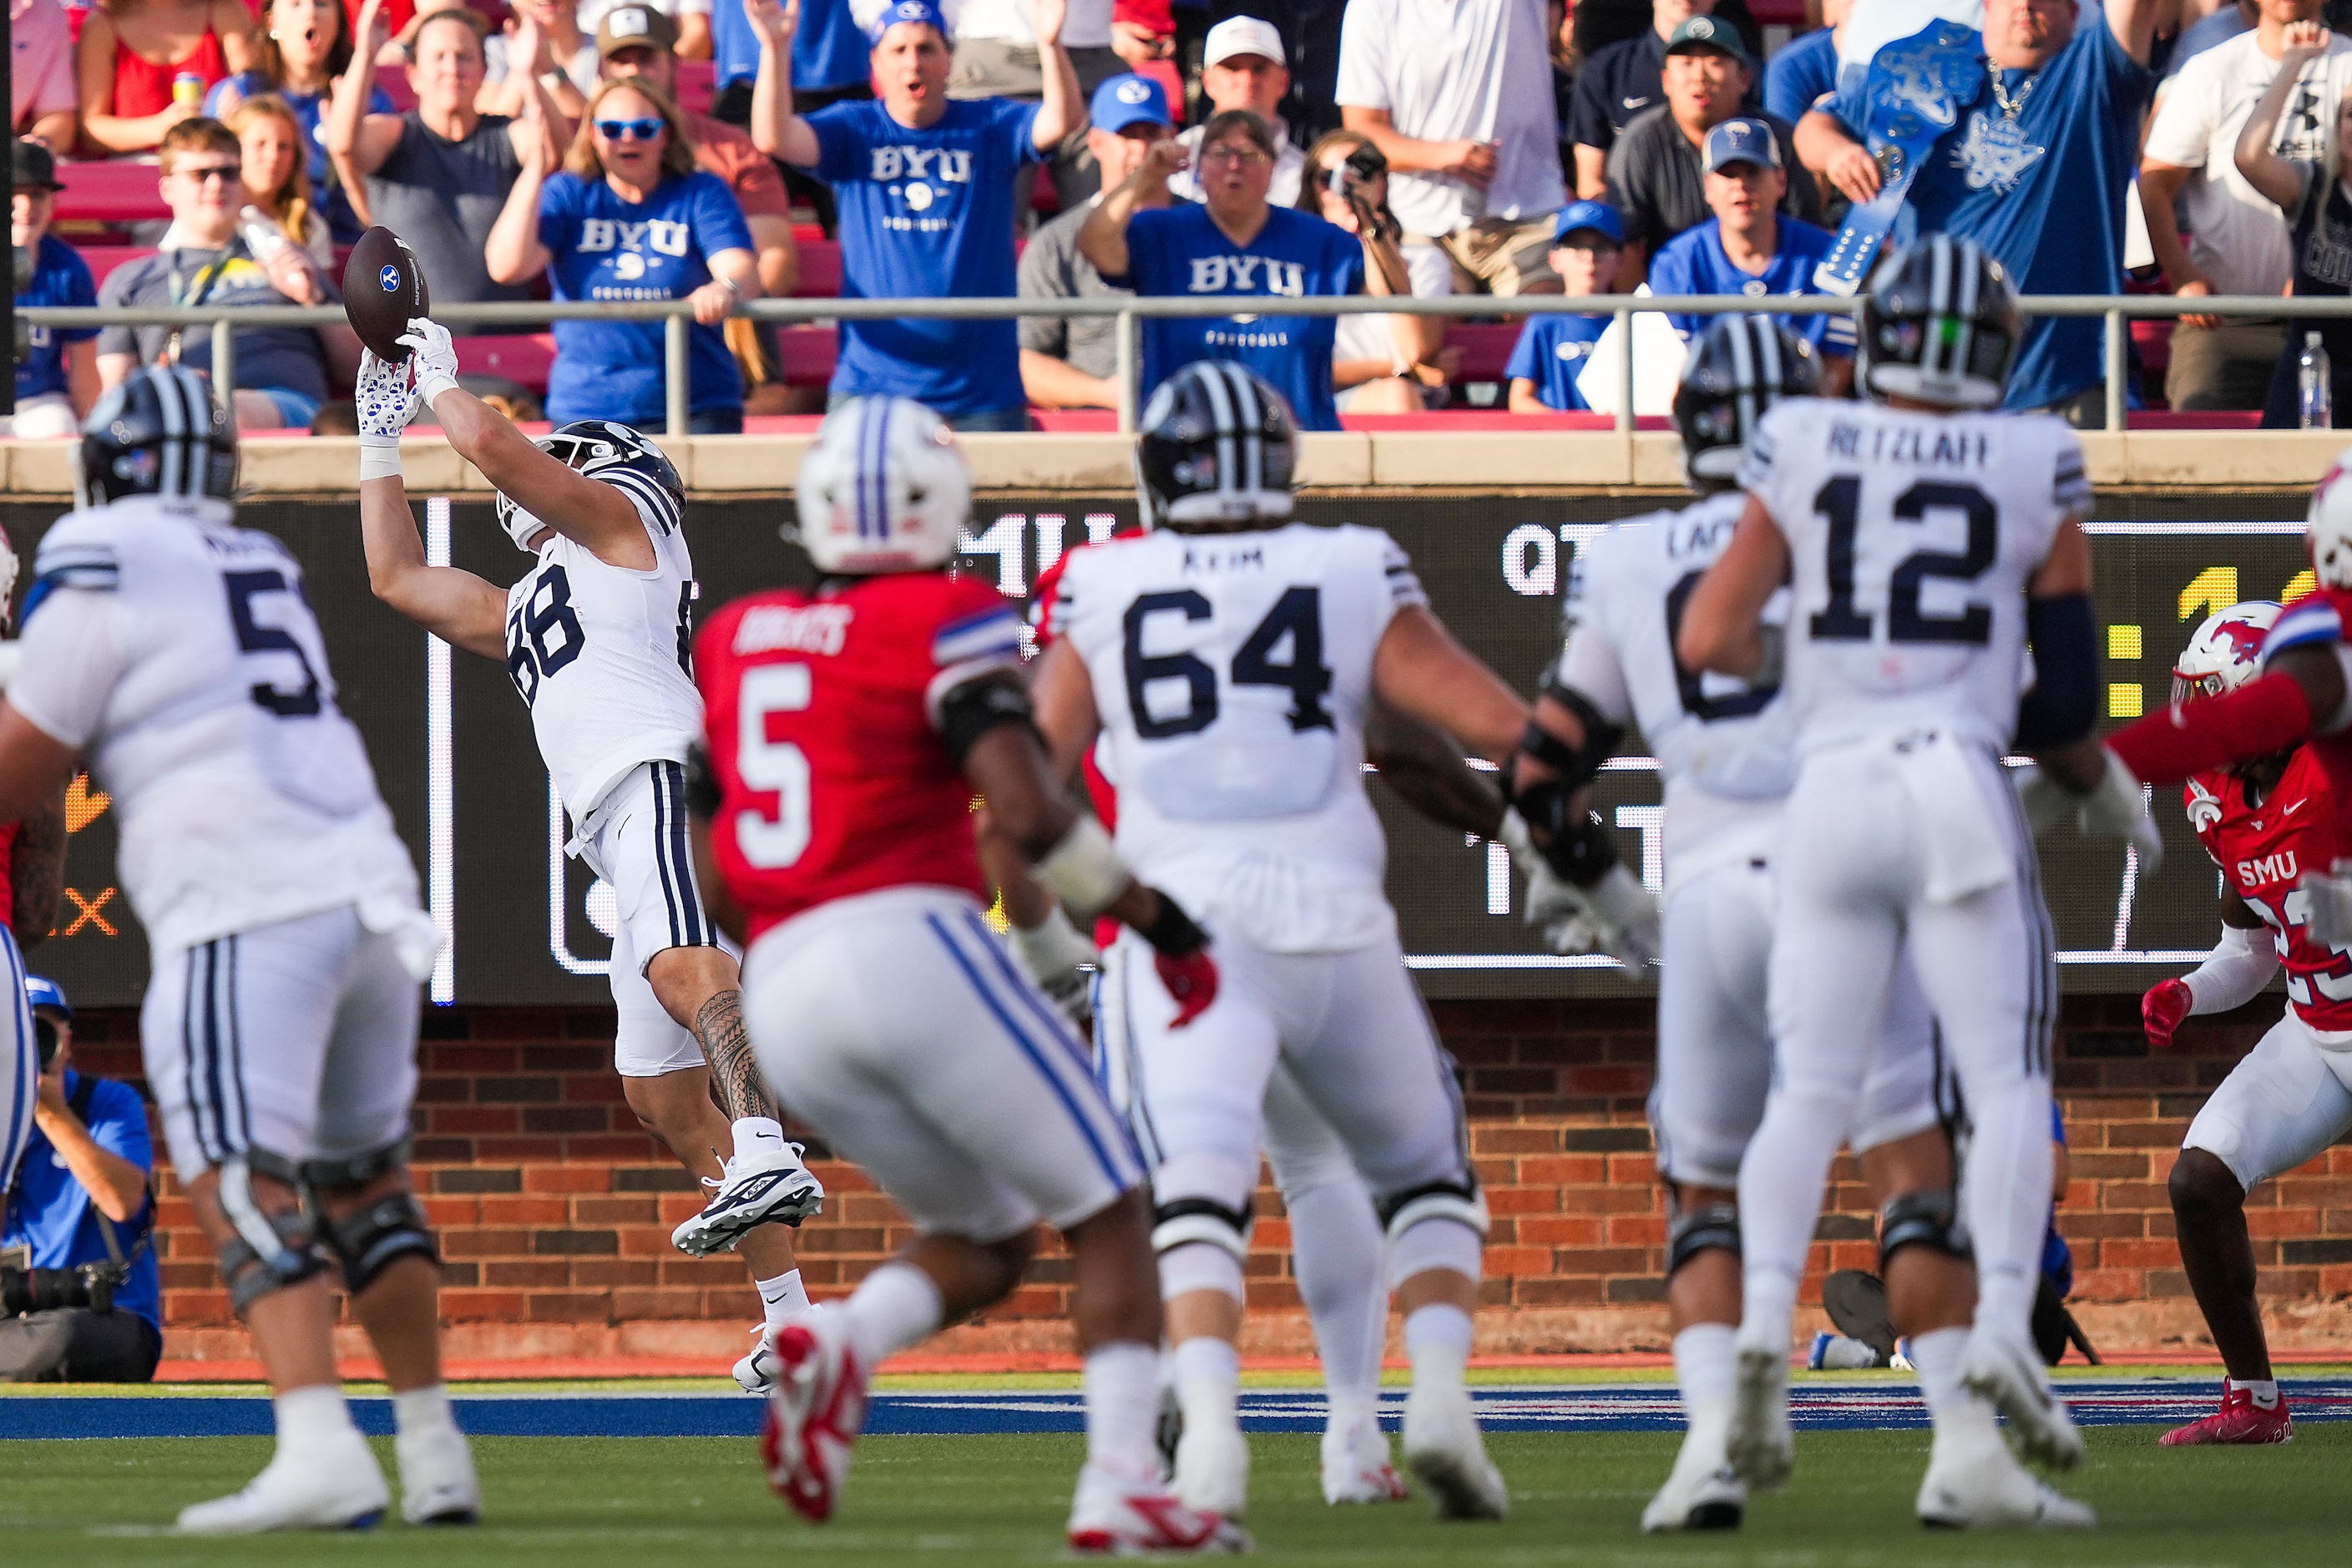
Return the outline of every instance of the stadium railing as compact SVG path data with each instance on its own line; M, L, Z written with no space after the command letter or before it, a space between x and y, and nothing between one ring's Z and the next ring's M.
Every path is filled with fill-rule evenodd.
M1120 432L1132 431L1138 411L1141 321L1150 318L1234 317L1236 296L1223 295L1112 299L792 299L754 300L733 313L781 324L919 318L1116 317ZM1856 314L1859 300L1824 296L1521 296L1504 300L1475 294L1422 299L1360 296L1269 300L1265 312L1295 316L1402 313L1457 317L1572 313L1612 316L1628 343L1636 313ZM2105 429L2120 432L2127 426L2129 321L2189 315L2287 318L2300 321L2352 317L2352 297L2036 296L2020 301L2030 317L2096 317L2105 320ZM567 320L665 321L666 414L669 430L686 429L688 405L688 349L691 306L684 300L523 302L444 305L435 318L452 329L541 324ZM20 308L17 315L35 324L64 328L158 324L211 328L215 382L225 393L235 388L234 327L319 326L344 321L340 306L194 307L191 308ZM1633 428L1634 354L1619 356L1615 429L1629 434Z

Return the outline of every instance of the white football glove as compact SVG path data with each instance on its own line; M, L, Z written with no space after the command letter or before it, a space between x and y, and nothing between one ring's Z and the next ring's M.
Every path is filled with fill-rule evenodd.
M1514 810L1506 812L1501 837L1529 879L1527 923L1543 930L1547 942L1560 953L1596 950L1609 952L1638 978L1658 959L1661 951L1660 919L1656 899L1633 872L1619 863L1590 888L1579 888L1556 874L1533 844L1526 824Z
M442 394L457 387L458 368L451 336L446 328L425 317L411 318L408 331L398 341L412 350L410 363L414 365L416 389L426 405L433 405Z
M2113 751L2103 751L2105 768L2098 784L2088 795L2075 793L2036 765L2019 770L2014 783L2030 825L2038 835L2055 823L2072 817L2081 834L2122 838L2138 853L2140 871L2152 872L2161 865L2164 851L2160 832L2149 811L2145 789Z
M1075 1024L1083 1024L1091 1014L1090 972L1100 963L1097 948L1076 929L1062 909L1055 907L1043 923L1033 929L1009 927L1013 951L1024 970Z
M413 417L418 405L410 363L388 363L363 347L353 395L360 430L361 479L398 477L402 472L399 455L399 437Z
M2352 862L2338 859L2330 872L2305 871L2297 885L2307 900L2305 922L2311 939L2330 948L2352 947Z

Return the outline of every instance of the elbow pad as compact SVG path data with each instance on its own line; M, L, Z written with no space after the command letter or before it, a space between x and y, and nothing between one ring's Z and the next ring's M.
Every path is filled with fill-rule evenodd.
M2090 732L2097 720L2101 667L2097 650L2095 617L2088 594L2028 600L2026 611L2028 633L2034 653L2037 683L2020 701L2015 742L2019 750L2032 753L2074 741Z
M2267 928L2240 928L2224 926L2220 942L2199 967L2182 979L2190 991L2192 1016L2228 1011L2253 999L2269 981L2280 964L2274 940Z

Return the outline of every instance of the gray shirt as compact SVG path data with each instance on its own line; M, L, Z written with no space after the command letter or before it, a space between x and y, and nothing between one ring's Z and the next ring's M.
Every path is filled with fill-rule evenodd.
M272 286L265 270L247 254L241 238L230 247L225 265L213 268L222 251L170 248L124 263L108 275L98 294L101 307L152 307L203 304L225 307L283 306L294 303ZM236 382L240 387L282 389L323 402L329 395L322 352L316 331L304 327L235 328L232 340ZM142 363L154 363L163 356L174 328L154 325L102 328L96 347L100 354L135 354ZM181 363L209 374L212 365L212 335L209 328L181 328Z
M1606 198L1622 215L1626 244L1645 246L1653 256L1666 241L1714 216L1706 200L1702 154L1673 119L1670 108L1663 105L1639 115L1622 130L1610 152L1606 166ZM1761 116L1779 141L1788 179L1780 210L1818 226L1824 221L1819 193L1811 174L1795 161L1792 128L1773 117Z
M1024 298L1133 298L1133 290L1107 284L1097 268L1078 249L1077 236L1098 197L1053 218L1032 234L1018 266L1018 294ZM1110 379L1116 372L1116 317L1022 317L1019 321L1020 347L1065 361L1083 374L1101 379Z
M415 110L403 115L403 133L380 168L365 181L373 221L399 234L418 255L433 304L521 300L530 296L529 284L500 285L488 279L485 259L487 240L520 171L504 117L483 116L472 133L461 142L449 141L426 127Z

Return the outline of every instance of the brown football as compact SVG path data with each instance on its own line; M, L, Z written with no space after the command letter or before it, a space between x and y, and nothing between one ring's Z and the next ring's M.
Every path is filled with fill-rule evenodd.
M389 228L375 225L366 229L352 249L343 280L344 308L349 323L359 339L381 359L394 363L405 360L410 351L397 342L411 319L429 312L429 296L418 259L409 246Z

